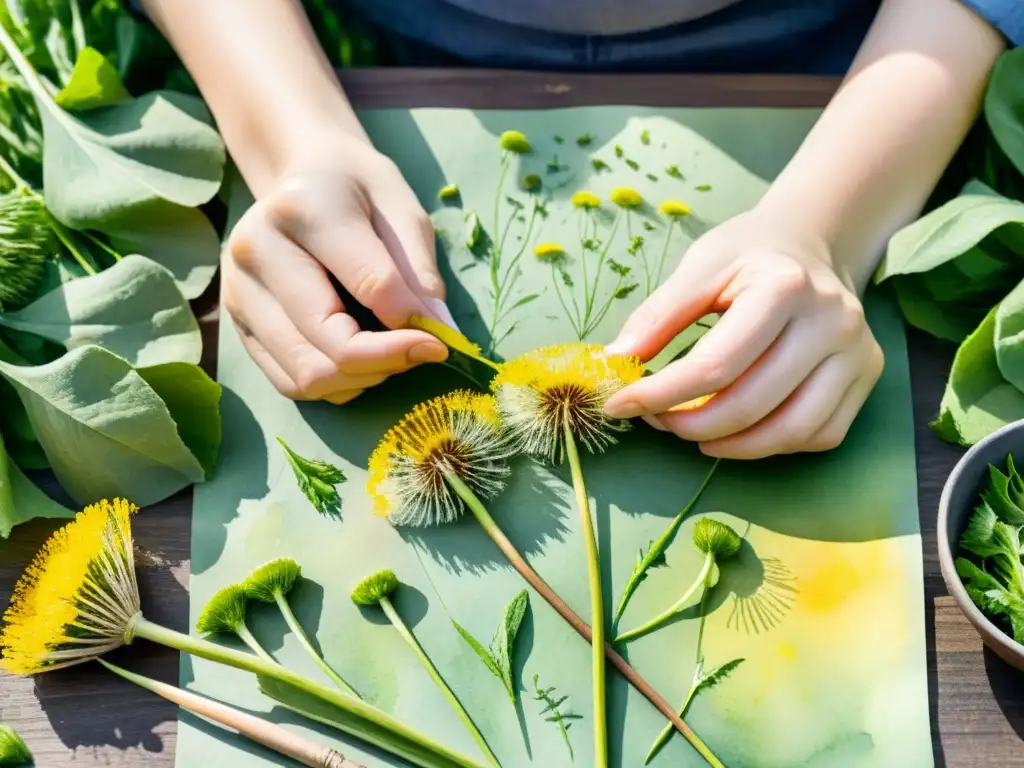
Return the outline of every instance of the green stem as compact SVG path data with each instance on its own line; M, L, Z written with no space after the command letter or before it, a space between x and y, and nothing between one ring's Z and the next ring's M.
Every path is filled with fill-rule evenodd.
M665 265L675 219L674 218L669 220L662 252L660 258L655 283L656 288L661 282L664 266Z
M694 675L689 689L679 709L679 717L684 718L701 684L701 674L703 657L702 650L702 644L706 620L706 604L710 590L710 570L704 580L704 588L700 603L700 619L697 644ZM650 749L645 759L645 765L651 761L671 737L676 728L669 722L659 735Z
M553 264L551 268L552 283L557 297L567 318L569 319L574 331L579 339L582 340L581 332L577 323L578 313L578 307L576 304L574 296L570 293L576 313L570 313L568 306L564 299L559 285L557 269Z
M620 209L616 216L606 242L599 256L595 271L594 284L590 294L589 300L585 302L584 322L582 324L585 328L590 326L590 321L593 305L600 279L603 264L606 259L621 219L622 213Z
M21 177L5 157L0 154L0 172L4 173L15 185L15 191L21 191L30 194L35 197L42 199L40 195Z
M713 554L709 552L706 554L703 566L697 578L680 598L670 607L647 622L634 629L619 635L613 643L617 644L624 643L648 633L663 624L685 608L692 595L700 588L707 578L715 562Z
M89 276L97 274L97 270L76 247L73 242L70 231L50 213L50 219L54 233L67 250L69 251L74 259Z
M285 596L281 591L277 590L274 594L275 600L284 619L290 629L317 665L333 683L345 692L354 697L359 698L358 693L337 674L326 662L315 649L293 612Z
M459 700L431 661L394 607L389 598L385 596L378 602L392 624L416 655L434 682L448 701L475 741L494 766L499 766L499 762L491 750L486 741Z
M594 768L606 768L608 764L605 676L605 653L604 608L598 546L591 514L589 498L584 482L580 460L574 436L567 419L564 426L564 439L566 455L570 467L586 550L591 610L594 737Z
M276 664L276 660L267 652L253 635L244 622L235 627L235 632L238 636L251 651L264 660Z
M626 584L615 613L614 620L616 624L620 619L631 597L646 575L647 570L651 567L652 563L662 555L671 543L684 520L695 506L710 482L721 460L716 459L698 489L687 504L673 520L668 527L656 541L652 543L641 562L634 570Z
M72 35L76 50L76 58L87 45L86 34L81 11L78 0L70 0L70 9L72 24Z
M144 639L202 658L282 682L343 711L382 730L386 734L371 740L373 744L389 752L406 758L422 768L479 768L479 764L403 723L387 713L360 700L311 680L276 663L266 661L251 654L224 647L150 622L139 614L130 625L125 634L126 644L136 637ZM365 732L355 725L347 726L340 722L332 724L348 733L369 740Z
M493 351L498 315L498 303L500 296L500 289L499 270L501 257L500 204L503 188L509 165L508 152L502 152L501 163L493 210L493 226L491 236L491 255L489 272L494 304L490 334L492 341L491 346Z
M104 251L116 261L120 261L123 259L123 255L95 236L87 231L80 232L85 235L92 243Z
M583 233L580 239L580 243L581 247L580 252L582 279L584 290L584 305L586 306L589 300L589 281L587 267L587 251L585 246L585 242L589 233L590 214L588 209L583 209Z

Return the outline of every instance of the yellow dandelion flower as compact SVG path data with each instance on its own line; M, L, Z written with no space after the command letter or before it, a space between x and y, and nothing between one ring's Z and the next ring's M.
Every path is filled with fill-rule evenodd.
M458 185L454 184L449 184L441 188L438 193L438 199L442 201L449 201L454 200L460 197L460 191Z
M536 349L501 365L492 383L499 410L520 451L556 460L562 447L566 428L591 451L599 451L615 441L611 432L625 430L627 422L608 418L604 412L604 405L616 391L640 378L644 370L642 363L636 357L606 356L601 345L572 343Z
M630 187L616 187L610 193L609 198L613 203L622 208L627 209L634 209L640 207L644 202L642 197L638 191Z
M677 218L686 216L692 213L692 208L682 201L673 199L666 199L660 203L658 209L662 214L671 218Z
M140 610L129 517L138 509L128 502L119 499L112 502L103 501L85 508L75 519L54 533L41 549L16 585L10 605L4 615L5 626L0 637L2 653L1 667L14 674L32 674L62 668L94 659L125 644L124 631Z
M588 191L582 190L575 193L571 199L572 205L579 208L590 210L600 207L601 201L597 195Z
M513 130L503 132L499 139L499 145L503 150L517 154L527 154L531 152L532 148L525 134L519 131Z
M507 461L513 452L503 432L496 402L492 396L465 391L457 391L418 405L385 434L369 460L367 489L374 502L374 511L396 525L421 526L452 522L463 512L463 502L451 484L452 477L459 480L480 497L488 497L498 493L508 472Z
M448 347L489 366L497 368L496 364L484 357L481 348L455 329L441 322L429 317L418 315L410 317L409 326L428 333L436 338Z
M564 248L559 244L552 242L545 242L537 245L534 249L534 255L540 262L551 264L556 264L564 260L566 254Z

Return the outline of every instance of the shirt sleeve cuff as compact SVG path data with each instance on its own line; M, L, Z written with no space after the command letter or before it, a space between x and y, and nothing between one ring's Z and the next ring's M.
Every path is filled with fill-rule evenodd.
M963 3L984 18L1005 36L1013 46L1024 46L1024 0L962 0Z

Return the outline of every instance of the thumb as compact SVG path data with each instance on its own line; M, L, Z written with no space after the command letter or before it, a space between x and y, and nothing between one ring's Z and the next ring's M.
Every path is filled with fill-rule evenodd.
M642 303L628 318L615 340L606 346L605 353L636 356L645 361L654 357L682 331L711 311L723 289L728 284L729 276L721 273L716 275L698 267L693 260L684 259L677 270Z

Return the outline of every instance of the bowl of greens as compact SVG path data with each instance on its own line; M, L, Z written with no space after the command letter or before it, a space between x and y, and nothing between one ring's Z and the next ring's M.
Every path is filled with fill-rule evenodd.
M1024 466L1024 420L1012 423L981 440L962 457L947 480L940 500L938 526L938 552L942 574L950 593L989 647L1012 666L1024 670L1024 514L1024 479L1017 469Z

